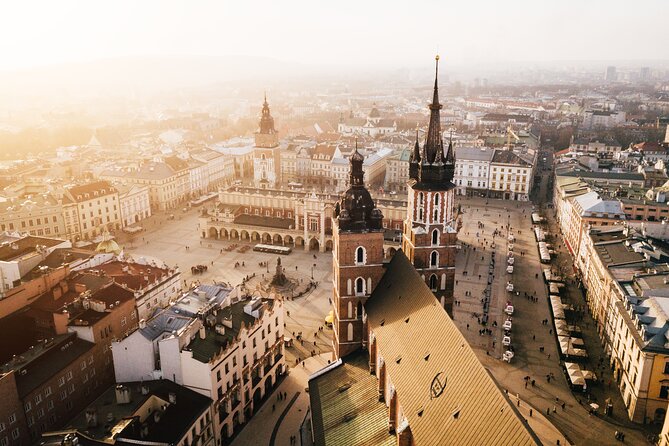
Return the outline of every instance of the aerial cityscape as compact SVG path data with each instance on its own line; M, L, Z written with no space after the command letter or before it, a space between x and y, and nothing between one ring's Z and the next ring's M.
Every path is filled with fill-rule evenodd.
M0 446L235 446L646 445L669 446L669 72L665 25L669 4L654 0L635 5L620 0L473 2L293 2L75 1L24 1L3 7L7 23L0 30L0 423Z

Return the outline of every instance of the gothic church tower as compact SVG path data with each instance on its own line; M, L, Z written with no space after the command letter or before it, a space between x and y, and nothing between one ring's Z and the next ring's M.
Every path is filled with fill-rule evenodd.
M447 312L452 317L456 245L457 238L454 211L454 186L455 156L451 141L445 153L440 123L440 110L443 106L439 103L438 92L438 57L437 55L433 99L430 105L430 119L426 139L421 149L417 136L414 149L411 154L409 172L407 217L404 222L402 245L403 250Z

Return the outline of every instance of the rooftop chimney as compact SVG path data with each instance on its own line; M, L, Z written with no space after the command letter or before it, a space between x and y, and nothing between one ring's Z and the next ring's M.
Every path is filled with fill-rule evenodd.
M206 330L204 326L201 326L199 330L199 335L200 339L204 340L206 337Z
M115 391L117 404L126 404L130 403L131 400L130 395L130 388L126 386L120 384L116 386Z

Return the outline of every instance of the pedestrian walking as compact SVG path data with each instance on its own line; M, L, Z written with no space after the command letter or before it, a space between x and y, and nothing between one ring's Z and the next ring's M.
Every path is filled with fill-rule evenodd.
M533 414L533 410L531 408L529 411L529 415L531 418Z

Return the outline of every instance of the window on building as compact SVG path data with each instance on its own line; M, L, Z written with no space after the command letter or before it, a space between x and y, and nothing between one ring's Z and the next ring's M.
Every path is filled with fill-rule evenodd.
M429 282L429 286L432 291L437 291L437 286L438 280L436 275L434 274L433 273L430 277Z
M666 374L669 374L669 361L667 361L666 363L665 361L664 372L662 373Z
M356 250L356 263L359 264L364 264L365 262L365 248L361 246L358 246Z
M355 284L356 295L364 294L365 282L363 278L360 277L356 279Z
M351 323L349 323L347 329L347 337L348 341L353 341L353 324Z
M438 252L433 250L430 256L430 267L438 267L439 260L438 259Z
M433 245L437 245L438 244L439 236L439 231L438 229L434 229L432 233L432 243Z
M669 397L669 385L662 385L660 389L659 397L665 399Z

